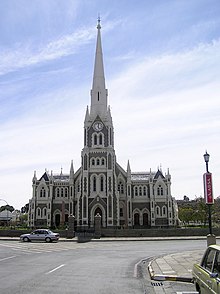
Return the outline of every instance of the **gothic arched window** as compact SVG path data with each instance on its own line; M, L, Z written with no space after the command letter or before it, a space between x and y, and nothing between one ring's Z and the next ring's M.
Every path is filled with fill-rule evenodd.
M103 192L104 190L104 180L103 176L101 176L100 183L100 191Z
M157 189L157 194L161 196L163 196L163 188L160 184Z
M135 187L135 194L134 192L135 196L138 196L138 187Z
M62 190L65 188L61 188L61 197L65 196L64 195L64 191Z
M46 192L44 187L42 187L40 191L40 197L46 197Z
M142 187L139 187L139 196L142 196Z
M122 182L120 181L118 185L118 189L119 193L124 194L124 186Z
M84 178L84 192L88 191L87 190L87 180L88 179Z
M97 135L95 133L94 138L94 145L97 145Z
M93 180L93 192L96 192L96 177L94 175Z
M99 145L102 145L102 141L104 140L102 140L103 138L101 133L99 136Z
M58 197L60 197L60 190L61 189L57 188L56 191L57 192L56 195Z

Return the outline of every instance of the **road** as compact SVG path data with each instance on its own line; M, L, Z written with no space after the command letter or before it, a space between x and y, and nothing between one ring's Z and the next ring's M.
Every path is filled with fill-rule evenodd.
M126 241L77 243L73 242L43 243L25 243L14 241L0 241L0 293L8 294L29 293L39 294L48 293L95 294L128 294L133 293L138 294L149 293L154 293L153 288L147 276L143 276L142 269L138 266L141 260L146 259L147 261L153 257L165 254L190 250L206 248L205 241L199 240L194 241L188 240L176 240L174 241Z

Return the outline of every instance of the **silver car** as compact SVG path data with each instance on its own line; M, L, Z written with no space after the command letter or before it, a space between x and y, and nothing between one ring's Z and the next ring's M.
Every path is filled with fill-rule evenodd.
M59 233L55 233L48 229L38 229L28 234L23 234L20 236L20 240L25 242L36 241L43 241L47 242L58 241L60 236Z

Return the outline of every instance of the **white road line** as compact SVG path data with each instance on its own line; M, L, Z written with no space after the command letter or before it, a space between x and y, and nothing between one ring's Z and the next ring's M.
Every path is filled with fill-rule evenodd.
M47 274L51 273L59 269L64 266L66 265L64 264L61 265L46 273Z
M2 261L10 259L17 257L15 256L11 256L6 258L0 259L0 261Z

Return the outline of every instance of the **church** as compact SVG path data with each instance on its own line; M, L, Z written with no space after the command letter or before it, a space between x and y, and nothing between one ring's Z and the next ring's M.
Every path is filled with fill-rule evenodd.
M116 160L116 156L114 146L114 131L113 122L110 109L108 105L108 90L106 90L101 39L101 29L100 20L98 20L97 31L97 38L93 79L91 94L90 108L87 106L84 122L84 144L81 154L81 166L76 172L71 161L69 174L63 174L62 169L60 174L55 174L46 170L42 176L37 178L35 171L32 182L33 191L32 197L29 202L29 217L28 221L30 227L53 227L58 228L67 225L69 216L74 216L76 228L93 228L96 214L101 217L101 227L108 229L124 228L129 229L139 229L170 227L176 226L178 217L176 201L171 195L171 176L169 171L164 175L160 168L155 171L141 172L132 172L128 161L126 169L122 168Z

